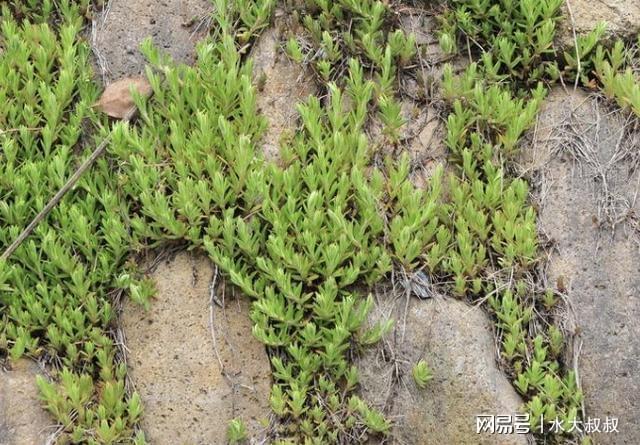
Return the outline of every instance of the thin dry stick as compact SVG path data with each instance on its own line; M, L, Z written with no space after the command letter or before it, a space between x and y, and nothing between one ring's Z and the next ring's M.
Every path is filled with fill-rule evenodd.
M214 321L215 317L214 310L214 304L221 305L218 299L215 294L217 280L218 274L218 269L216 265L209 287L210 294L209 307L209 325L212 342L215 355L220 367L221 372L225 377L227 374L225 368L220 356L217 345L217 340L215 332L215 325Z
M82 175L104 152L111 138L111 132L110 134L103 140L89 157L83 162L72 176L47 204L36 216L17 238L3 253L0 257L0 261L6 261L32 232L37 226L50 212L60 201L68 191L72 188ZM135 115L136 108L132 107L121 120L127 122Z
M0 135L11 133L19 132L24 130L29 131L38 131L43 129L43 127L24 127L20 128L13 128L5 130L0 129Z

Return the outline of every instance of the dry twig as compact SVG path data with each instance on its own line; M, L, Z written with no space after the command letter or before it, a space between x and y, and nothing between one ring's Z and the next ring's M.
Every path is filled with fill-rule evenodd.
M39 224L74 186L80 178L93 163L103 154L111 139L111 132L107 136L92 153L78 168L68 181L63 186L51 199L14 241L3 253L0 257L0 261L6 261ZM124 122L129 122L137 110L132 106L122 120Z

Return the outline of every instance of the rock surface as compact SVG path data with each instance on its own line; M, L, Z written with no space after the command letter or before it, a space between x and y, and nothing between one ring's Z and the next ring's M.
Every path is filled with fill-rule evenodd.
M403 297L391 302L385 297L372 315L372 319L381 320L391 316L396 321L394 331L376 348L365 352L357 363L361 376L361 395L376 406L387 407L388 417L396 422L390 443L432 445L455 444L464 445L493 444L527 444L528 435L476 434L476 415L516 415L523 403L508 379L497 367L492 323L480 308L470 306L460 301L438 297L427 300L411 299L407 307L405 326L404 315L406 301ZM424 390L416 387L411 372L412 366L420 359L425 359L435 375Z
M276 20L274 26L262 32L251 51L251 58L253 62L254 83L257 87L257 106L260 114L267 119L268 126L262 141L264 153L267 159L278 159L280 140L284 133L295 129L298 117L297 104L306 100L308 96L316 92L316 86L312 73L301 65L288 59L282 48L282 42L285 37L283 12L276 10Z
M268 404L271 376L269 361L264 348L252 335L248 300L242 297L223 296L220 288L218 298L224 305L224 309L215 304L210 306L210 289L214 270L208 258L181 253L169 262L160 264L152 275L157 287L157 293L149 311L131 303L125 305L121 321L127 340L127 359L130 377L143 402L145 410L142 425L148 441L156 445L203 445L226 444L226 429L230 420L236 418L243 420L251 437L260 438L264 430L263 423L270 413ZM213 318L213 330L209 327Z
M421 104L416 101L406 98L400 102L402 116L406 123L399 130L399 143L392 144L384 133L384 124L378 117L373 118L369 125L368 131L372 150L383 157L398 158L405 153L409 156L411 168L410 179L415 187L428 188L429 181L438 166L447 167L447 152L443 140L446 131L444 123L436 109L428 105Z
M109 83L124 76L129 76L143 73L146 60L140 51L140 44L146 37L151 37L154 43L160 50L169 54L178 62L193 63L195 43L207 33L209 17L214 8L209 0L164 0L160 1L148 0L111 0L105 3L104 10L97 15L93 23L92 36L92 45L96 57L97 71L101 76L104 83Z
M640 261L637 219L640 209L635 201L640 177L635 170L640 145L638 136L625 131L625 113L612 111L603 104L581 92L568 94L557 88L550 96L542 112L533 145L526 152L528 168L534 171L541 182L538 198L540 202L539 225L553 242L548 273L549 284L562 283L575 311L579 336L575 350L569 352L569 363L573 362L574 354L578 356L580 377L585 395L586 415L604 422L607 416L618 418L619 433L594 435L595 443L606 445L640 444L640 429L637 424L640 413Z
M574 47L574 41L573 28L578 35L587 34L595 28L599 22L605 21L608 25L607 30L608 36L625 37L636 35L640 29L640 3L636 0L569 0L563 4L563 20L559 26L559 41L563 47Z
M437 110L430 106L422 106L410 101L402 101L402 114L407 123L402 130L401 136L404 141L403 151L408 153L412 161L413 169L411 178L414 185L420 188L426 188L429 181L438 166L447 167L447 151L443 141L446 133L445 124Z
M33 361L23 359L12 365L11 369L4 371L0 367L0 445L39 445L47 443L47 439L54 433L57 428L54 421L41 406L38 389L34 378L39 374L39 368Z
M397 147L393 147L383 135L383 125L378 117L374 117L369 133L373 142L383 155L396 156L401 153L409 154L411 161L411 181L417 188L426 188L436 168L440 166L448 169L447 152L444 142L446 134L446 107L440 95L439 87L445 62L452 64L455 72L459 72L467 64L463 58L452 58L442 51L438 42L439 26L434 12L426 13L423 9L407 7L398 10L398 25L403 31L414 36L419 56L419 68L401 71L399 77L401 114L406 124L400 129L400 141Z

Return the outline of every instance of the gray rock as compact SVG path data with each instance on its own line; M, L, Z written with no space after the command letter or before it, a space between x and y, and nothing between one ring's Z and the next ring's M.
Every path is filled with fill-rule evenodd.
M212 6L208 0L157 1L151 0L112 0L105 3L105 9L95 17L92 30L92 45L96 58L97 70L106 84L122 77L143 74L146 60L140 51L140 44L146 37L151 37L154 43L160 50L169 54L178 62L193 63L195 42L207 34Z
M401 114L406 123L399 131L400 140L397 145L390 144L384 132L384 125L380 118L375 115L370 121L368 130L371 146L383 157L398 158L400 154L408 154L411 164L411 169L409 178L414 186L423 189L428 188L431 179L436 169L440 166L447 169L447 152L443 141L446 131L444 123L436 109L430 106L422 106L409 99L400 100Z
M399 26L401 30L407 34L413 34L413 35L418 46L427 45L438 45L438 39L433 31L437 29L436 19L434 16L425 14L413 14L410 8L406 14L402 10L399 15Z
M584 35L595 29L598 23L603 21L608 24L607 30L608 36L623 37L635 36L640 30L640 3L636 0L567 0L563 6L563 13L564 19L560 22L558 30L560 44L564 47L574 47L574 28L577 35Z
M226 433L229 420L236 418L243 420L251 437L260 438L264 431L264 422L270 414L268 402L271 378L269 361L264 346L252 336L248 300L241 296L223 295L221 289L218 298L225 308L214 305L210 315L210 285L214 270L208 258L181 253L170 262L160 264L152 274L158 291L148 312L133 303L126 303L121 322L126 338L129 375L143 402L144 410L142 425L149 443L160 445L188 444L199 445L227 444ZM213 319L213 329L209 328L211 315Z
M305 101L308 97L316 92L317 88L311 71L302 65L289 60L282 48L282 43L286 37L284 29L284 19L276 18L275 26L263 31L252 49L250 56L253 62L254 83L257 87L257 107L261 115L267 119L268 126L262 141L263 152L267 159L278 159L281 138L287 133L295 130L298 118L297 104ZM276 11L276 17L280 16L282 12Z
M361 395L379 408L385 408L389 418L395 422L390 443L430 445L456 444L463 445L492 444L526 444L530 439L528 435L476 434L476 420L478 415L516 415L523 403L507 378L497 367L493 325L483 310L453 299L438 297L426 300L410 299L404 322L405 300L387 301L376 308L371 320L379 320L391 317L396 320L394 331L376 348L366 351L357 363L361 376ZM434 376L425 389L418 389L411 374L412 366L423 358L432 370Z
M637 226L638 204L635 200L640 177L635 170L638 151L640 147L638 135L625 131L626 114L614 111L582 92L570 93L557 89L550 96L540 115L540 121L531 146L525 149L525 166L538 178L539 222L541 229L553 242L547 277L550 284L565 288L574 311L578 326L566 325L578 335L576 345L568 354L568 362L578 359L580 378L585 395L586 415L604 422L607 416L618 418L618 434L595 434L595 442L604 445L640 444L640 429L637 425L640 412L640 257Z
M57 428L54 421L42 407L39 397L39 391L36 384L35 378L40 372L38 367L33 361L22 359L12 365L10 370L3 371L0 366L0 445L37 445L46 443L49 437L54 434Z

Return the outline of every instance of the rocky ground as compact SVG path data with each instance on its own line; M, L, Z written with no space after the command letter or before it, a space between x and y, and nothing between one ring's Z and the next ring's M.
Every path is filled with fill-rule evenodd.
M551 94L542 112L530 147L523 152L524 164L538 183L538 194L540 229L550 241L547 280L564 288L570 303L571 312L565 315L567 331L577 334L567 362L573 362L578 370L586 399L584 408L587 415L597 418L618 417L620 433L613 437L602 435L595 436L599 444L635 444L640 440L637 420L640 410L638 371L640 367L640 327L637 321L640 314L640 258L637 217L640 204L637 200L640 178L636 169L640 144L635 124L629 121L625 114L615 110L600 99L580 91L566 91L557 88Z
M640 256L637 194L640 177L636 171L640 141L635 125L600 98L559 88L552 93L523 152L519 167L534 185L541 233L548 239L548 264L541 276L564 292L571 310L559 315L567 332L576 336L566 360L575 364L585 396L584 416L619 418L619 433L594 436L596 442L605 445L640 444L640 361ZM125 302L121 316L121 328L131 385L139 391L146 409L142 426L151 444L223 444L228 420L242 415L256 444L270 420L268 405L270 371L268 357L260 343L252 339L247 300L226 290L209 260L196 254L183 253L160 259L150 272L159 290L149 311ZM483 310L442 295L425 300L392 291L378 295L375 317L392 317L400 321L380 346L363 354L357 362L362 374L361 396L386 409L395 424L393 444L526 444L533 440L526 436L483 437L475 434L476 414L515 414L522 402L498 364L493 324ZM137 48L147 35L179 61L192 61L195 41L207 32L211 4L206 0L172 1L112 0L94 22L91 37L95 52L97 74L105 83L144 71L144 59ZM272 29L265 30L251 52L261 112L269 119L269 129L264 140L265 153L275 158L279 139L296 125L294 105L316 90L311 75L288 61L281 48L287 18L279 15ZM0 372L0 445L44 444L57 430L38 403L35 375L44 372L35 364L24 360ZM403 90L403 112L411 119L404 137L424 175L445 158L439 113L435 104L424 104L429 81L406 78ZM561 41L570 43L574 34L592 30L597 20L609 21L612 36L640 31L640 5L636 0L569 1ZM423 72L437 72L433 19L408 16L405 22L433 57ZM435 377L425 391L418 391L410 374L410 365L422 357L431 365Z
M16 363L10 369L0 369L0 445L41 444L48 443L49 439L55 436L57 427L44 410L40 408L38 393L35 377L42 374L42 370L34 362L24 359Z
M132 383L140 394L146 408L146 414L142 426L150 443L167 444L187 443L192 444L225 443L227 420L240 417L244 420L251 435L257 438L269 423L269 396L271 372L265 349L259 341L251 336L251 322L248 316L248 301L225 290L214 268L206 257L185 253L181 253L158 263L151 274L157 286L157 297L149 311L132 303L127 303L122 311L121 324L126 341L129 375Z
M371 317L376 320L391 318L397 320L394 331L378 346L367 351L358 361L361 377L361 392L363 396L390 414L396 423L395 432L395 443L414 444L454 443L459 444L527 444L530 439L525 435L476 435L475 415L496 413L515 416L523 402L496 363L493 324L482 309L439 295L424 301L402 293L394 298L390 290L377 298L378 305ZM411 366L423 358L433 370L434 378L423 391L418 389L411 375Z

